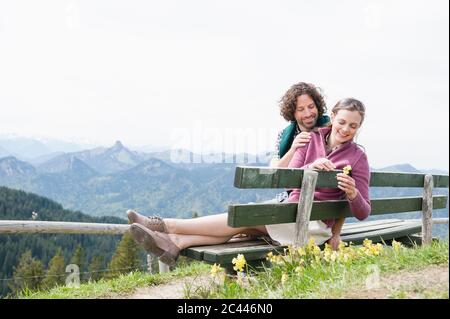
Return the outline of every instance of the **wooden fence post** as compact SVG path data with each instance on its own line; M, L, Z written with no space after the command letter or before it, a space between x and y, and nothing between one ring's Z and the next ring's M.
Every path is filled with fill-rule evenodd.
M432 237L432 219L433 199L432 195L433 187L433 175L427 174L424 178L424 185L422 207L422 245L425 245L431 243Z
M295 240L294 242L296 247L301 247L306 245L308 240L308 228L311 212L312 205L314 200L314 193L318 175L318 172L312 170L306 169L303 173L303 178L302 182L301 191L298 204L296 220L295 231Z
M170 272L170 266L160 261L159 262L159 273L165 273Z
M154 274L158 271L157 266L158 260L157 262L157 257L153 254L147 254L147 267L148 271L150 274Z

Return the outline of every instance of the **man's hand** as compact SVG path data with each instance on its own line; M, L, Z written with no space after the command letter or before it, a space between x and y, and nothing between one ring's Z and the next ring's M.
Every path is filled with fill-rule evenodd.
M297 148L305 146L310 141L311 137L311 133L307 132L302 132L298 134L294 140L291 146L291 150L293 151L297 150Z

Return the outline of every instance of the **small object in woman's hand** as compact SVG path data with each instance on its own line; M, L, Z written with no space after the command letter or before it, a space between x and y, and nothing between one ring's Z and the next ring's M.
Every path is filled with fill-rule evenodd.
M344 167L343 170L343 174L348 175L351 177L351 173L352 169L351 165L348 165Z

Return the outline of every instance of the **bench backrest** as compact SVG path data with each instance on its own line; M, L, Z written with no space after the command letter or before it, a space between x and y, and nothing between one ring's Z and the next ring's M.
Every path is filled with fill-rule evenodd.
M238 227L296 222L298 203L280 203L274 204L260 203L258 204L234 204L229 206L228 213L228 225L232 227ZM256 167L248 167L238 166L235 172L234 186L238 188L251 189L271 188L275 189L284 188L300 188L304 173L303 169ZM393 198L371 199L371 215L406 212L422 211L423 197L418 197L399 197ZM371 172L370 187L418 187L423 188L426 174L381 172ZM312 206L310 220L333 219L352 216L346 200L335 200L333 201L315 201ZM324 187L337 188L336 174L343 170L338 170L330 172L320 171L317 178L316 187ZM433 175L433 188L446 188L449 184L449 175ZM447 195L434 195L432 203L434 209L445 208L447 203Z

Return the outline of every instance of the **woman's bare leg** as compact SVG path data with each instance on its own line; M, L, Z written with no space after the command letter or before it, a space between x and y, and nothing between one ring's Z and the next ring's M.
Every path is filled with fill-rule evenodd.
M181 249L185 249L185 248L193 246L212 245L224 243L230 240L233 236L226 236L222 237L212 236L192 235L173 234L169 234L169 238Z
M262 234L267 234L265 226L242 227L234 228L227 225L227 212L222 214L219 214L195 218L189 219L179 219L165 218L164 220L169 234L199 235L203 236L226 237L230 237L240 233L261 235Z

